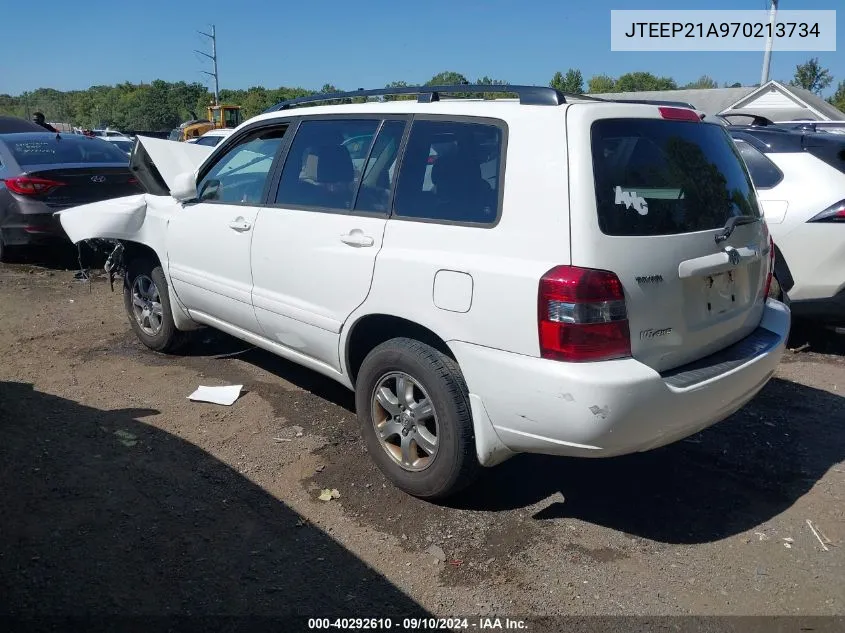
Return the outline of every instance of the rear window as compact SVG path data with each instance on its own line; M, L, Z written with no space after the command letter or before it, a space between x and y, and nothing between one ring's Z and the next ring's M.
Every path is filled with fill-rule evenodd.
M607 119L595 122L592 127L592 150L599 224L603 234L623 236L666 235L711 230L723 227L730 217L741 215L761 216L751 179L739 153L723 127L701 123L652 119Z
M22 166L79 163L125 163L128 159L126 153L106 141L74 135L64 135L59 141L53 136L48 136L10 141L6 142L17 163Z

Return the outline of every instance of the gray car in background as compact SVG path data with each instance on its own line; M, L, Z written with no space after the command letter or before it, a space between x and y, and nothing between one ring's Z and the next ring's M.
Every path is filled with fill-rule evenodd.
M8 257L8 247L67 242L67 238L53 212L87 203L134 194L142 191L129 169L127 156L121 149L100 139L70 134L65 135L46 132L0 134L0 262Z

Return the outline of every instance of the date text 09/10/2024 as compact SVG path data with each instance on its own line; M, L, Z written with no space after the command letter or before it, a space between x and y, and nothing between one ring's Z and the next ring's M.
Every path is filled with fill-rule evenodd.
M467 618L405 618L401 621L388 618L308 618L308 630L346 629L351 630L395 630L399 631L438 630L454 631L467 630L528 630L528 625L524 620L507 618L491 617L479 617L471 620Z

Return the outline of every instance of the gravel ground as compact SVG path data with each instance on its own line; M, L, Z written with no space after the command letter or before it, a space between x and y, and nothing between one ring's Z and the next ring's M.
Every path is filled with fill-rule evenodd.
M199 332L183 356L167 357L144 350L130 332L119 296L101 276L82 283L61 266L15 265L0 266L0 601L2 613L23 616L100 613L354 616L455 615L845 615L845 429L845 337L807 329L795 334L795 345L810 344L804 351L788 354L773 380L749 406L721 424L683 442L645 454L607 460L581 460L522 455L485 474L480 483L444 507L410 498L389 485L372 465L357 432L351 393L329 380L213 331ZM231 408L191 402L186 397L199 385L242 384L246 392ZM337 488L341 497L325 503L317 499L322 488Z

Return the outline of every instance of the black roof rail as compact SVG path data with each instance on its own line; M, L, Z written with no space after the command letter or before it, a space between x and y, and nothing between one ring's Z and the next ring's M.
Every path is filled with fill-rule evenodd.
M468 93L512 93L517 95L522 105L547 105L556 106L566 103L567 97L597 101L597 99L583 95L561 92L553 88L544 86L459 84L455 85L423 86L387 88L344 92L315 94L284 101L270 107L265 112L279 111L306 104L365 97L408 95L417 95L419 103L428 103L440 100L440 95Z

